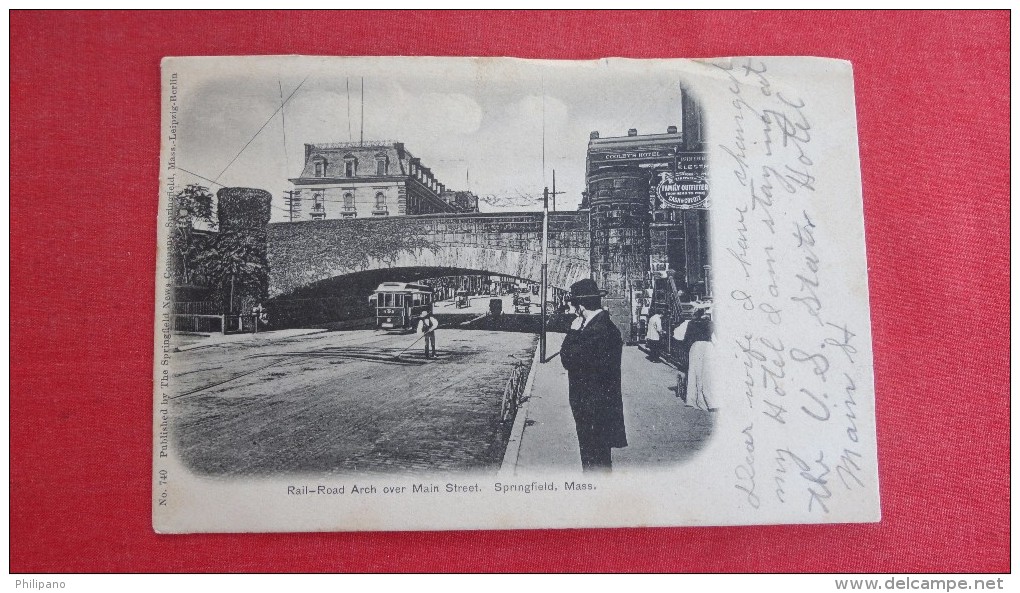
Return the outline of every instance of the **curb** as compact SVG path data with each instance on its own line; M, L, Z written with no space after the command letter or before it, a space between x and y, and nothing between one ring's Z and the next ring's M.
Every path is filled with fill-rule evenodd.
M540 360L541 347L537 344L528 378L523 391L522 397L526 397L524 404L517 411L505 453L496 477L516 475L516 467L523 440L524 432L531 403L535 377L537 373L539 364L543 364Z

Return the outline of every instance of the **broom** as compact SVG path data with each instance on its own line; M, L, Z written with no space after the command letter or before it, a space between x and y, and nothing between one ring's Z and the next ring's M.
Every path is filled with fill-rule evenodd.
M398 360L402 354L411 348L416 344L429 333L430 333L434 330L430 330L426 331L409 345L396 355L393 358L393 360Z

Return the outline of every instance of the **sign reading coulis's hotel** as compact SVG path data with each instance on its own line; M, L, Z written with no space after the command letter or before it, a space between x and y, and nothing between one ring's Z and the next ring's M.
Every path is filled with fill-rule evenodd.
M631 162L645 160L649 160L658 161L666 159L672 159L673 155L673 151L664 149L659 150L653 149L641 149L639 150L610 150L592 151L591 158L592 162L604 161L621 162L619 161Z

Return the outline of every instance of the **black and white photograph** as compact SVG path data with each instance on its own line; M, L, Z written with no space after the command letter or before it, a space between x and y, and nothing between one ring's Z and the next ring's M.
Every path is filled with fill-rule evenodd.
M877 521L878 501L870 333L851 75L846 63L808 58L559 62L489 59L288 57L168 58L163 62L163 139L156 332L153 522L160 532L503 528Z

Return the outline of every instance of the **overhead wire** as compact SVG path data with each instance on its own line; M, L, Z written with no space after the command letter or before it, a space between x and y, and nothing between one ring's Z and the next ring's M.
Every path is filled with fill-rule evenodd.
M298 91L308 79L307 75L296 88L290 94L283 102L269 117L248 141L234 157L216 177L215 183L224 174L268 125Z
M204 180L221 187L226 187L226 186L216 181L200 175L182 167L178 166L174 169L184 172L200 179Z

